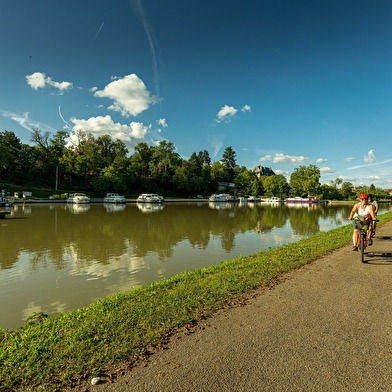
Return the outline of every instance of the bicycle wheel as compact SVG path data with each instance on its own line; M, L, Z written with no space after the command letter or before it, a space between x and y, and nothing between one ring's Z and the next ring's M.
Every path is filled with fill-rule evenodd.
M362 231L361 231L359 236L360 238L359 245L359 249L360 259L362 263L366 263L365 259L365 255L364 251L366 247L366 233Z

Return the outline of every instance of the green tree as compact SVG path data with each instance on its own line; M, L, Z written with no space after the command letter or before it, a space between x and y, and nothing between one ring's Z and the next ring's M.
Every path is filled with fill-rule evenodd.
M228 182L229 180L228 174L225 168L221 162L214 162L211 166L211 177L213 181L220 182Z
M227 181L232 182L234 182L235 171L236 161L236 154L232 148L233 147L227 147L224 151L222 157L222 161L221 161L225 171L227 174Z
M151 148L152 152L151 159L149 165L151 178L155 180L155 183L159 185L161 188L172 189L172 178L175 172L176 167L181 165L182 161L178 153L175 152L175 146L172 142L168 142L164 140L160 142L157 146Z
M320 199L325 200L341 200L342 196L338 189L334 185L322 184L320 187L320 193L319 195Z
M290 187L287 181L285 176L281 174L270 176L265 176L263 183L265 194L270 197L278 197L284 199L288 197L290 191Z
M200 151L197 156L202 165L210 165L211 163L211 159L209 154L208 151L204 150L205 151Z
M236 166L235 171L235 176L234 180L238 193L242 195L251 195L256 196L262 194L263 188L261 181L260 182L253 170L249 170L243 166L242 167Z
M21 161L21 157L23 153L23 148L20 140L13 132L5 131L0 133L0 178L4 181L18 181L19 177L21 179L26 175L23 171L23 166Z
M353 189L353 184L350 182L343 182L341 188L341 193L344 200L349 200L357 197Z
M320 185L319 181L320 177L320 171L318 167L314 165L307 166L300 166L294 170L290 177L291 196L300 196L304 197L313 195L314 196L320 194Z

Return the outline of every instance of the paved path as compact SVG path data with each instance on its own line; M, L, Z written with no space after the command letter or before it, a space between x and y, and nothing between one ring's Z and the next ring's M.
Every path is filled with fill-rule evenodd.
M171 392L200 391L206 392L239 391L367 391L392 391L392 258L386 255L369 258L369 264L362 264L357 253L348 245L332 254L287 275L288 279L252 299L244 306L222 311L201 324L195 332L188 335L177 334L170 343L167 349L158 351L150 357L148 366L137 366L113 382L89 387L90 391L120 392L127 391ZM379 228L373 246L367 249L376 252L392 252L392 222Z

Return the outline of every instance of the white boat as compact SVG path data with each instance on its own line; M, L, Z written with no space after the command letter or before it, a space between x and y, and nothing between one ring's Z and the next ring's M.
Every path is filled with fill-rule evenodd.
M142 203L160 203L164 202L164 197L157 194L147 193L142 193L144 194L140 194L137 199L137 202Z
M209 201L214 202L226 202L227 200L227 198L225 194L214 194L209 197Z
M251 195L248 199L248 202L260 202L261 200L260 198L252 196Z
M104 203L126 203L127 201L127 200L124 196L120 195L117 193L106 193L106 194L103 200Z
M14 198L12 197L6 197L0 196L0 207L8 207L13 205L14 203Z
M79 192L78 193L74 193L70 194L67 200L67 203L82 204L86 204L90 203L90 199L85 193Z
M288 198L284 201L287 203L304 203L311 204L316 203L319 201L315 198L311 197L304 198L300 197L297 196L297 197Z
M272 197L263 199L262 198L263 202L270 203L278 203L283 202L283 200L277 197Z
M5 192L6 191L2 190L0 196L0 207L8 207L13 205L14 203L14 197L6 196L5 197Z

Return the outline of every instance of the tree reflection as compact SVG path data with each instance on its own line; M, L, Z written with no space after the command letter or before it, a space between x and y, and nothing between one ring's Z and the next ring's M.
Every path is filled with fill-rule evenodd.
M320 232L320 221L331 228L346 223L345 219L351 209L351 205L340 206L308 205L289 207L284 203L276 205L231 205L229 209L210 209L207 203L192 203L176 204L166 203L162 209L146 214L134 205L127 205L127 208L114 214L106 211L102 205L92 205L88 211L82 214L71 213L66 205L35 205L30 207L30 214L24 215L23 207L17 207L12 216L8 217L3 221L0 230L0 239L2 246L0 254L0 266L2 270L12 268L23 253L30 255L30 264L33 269L51 263L55 269L63 269L71 262L80 267L98 262L104 264L127 253L142 258L151 255L156 255L160 261L169 261L177 244L187 241L192 248L206 250L212 240L219 239L223 250L227 252L234 250L236 235L256 231L259 236L289 225L296 236L308 236Z

